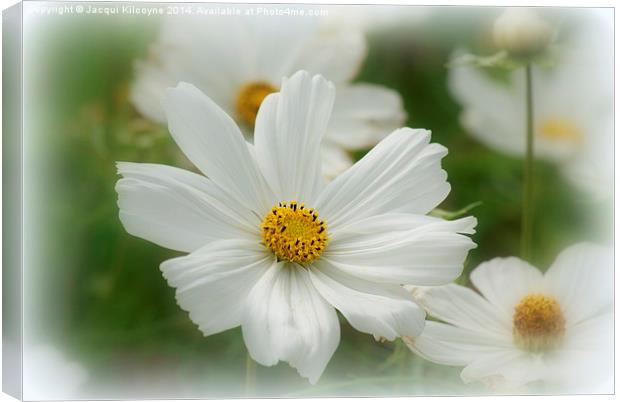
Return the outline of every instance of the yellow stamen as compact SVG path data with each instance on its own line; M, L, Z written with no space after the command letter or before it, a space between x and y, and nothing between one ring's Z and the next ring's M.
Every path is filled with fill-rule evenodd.
M554 298L540 294L530 294L525 297L516 305L513 317L513 337L515 344L522 348L531 352L542 352L553 348L561 342L564 336L565 330L565 319L560 306Z
M277 91L277 89L267 82L257 81L242 86L237 94L236 103L236 110L239 118L246 124L251 127L254 126L257 114L261 104L265 97L270 94Z
M550 118L538 124L537 130L537 134L541 137L551 140L563 140L578 143L583 142L583 135L577 126L570 119L554 118Z
M265 217L262 223L262 230L264 242L280 259L302 264L309 264L321 255L326 247L328 241L326 224L318 218L318 213L312 209L308 209L303 205L293 201L287 204L280 203L277 207L273 207Z

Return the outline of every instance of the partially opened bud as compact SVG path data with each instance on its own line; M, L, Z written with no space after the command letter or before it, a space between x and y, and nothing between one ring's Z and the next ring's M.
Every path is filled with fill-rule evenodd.
M521 58L527 58L540 54L546 49L550 42L552 37L552 31L550 26L532 10L525 8L510 8L503 12L495 22L494 26L493 35L496 45L502 49L507 51L510 55Z

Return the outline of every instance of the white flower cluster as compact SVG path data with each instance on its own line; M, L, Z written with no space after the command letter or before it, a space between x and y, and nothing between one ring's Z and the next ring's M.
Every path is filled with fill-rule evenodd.
M206 336L240 326L250 356L266 367L285 360L313 384L319 379L341 339L337 309L355 329L390 341L402 336L414 352L434 362L465 367L461 375L465 382L479 380L495 386L518 387L536 381L572 383L591 375L600 380L611 373L609 356L611 312L611 264L608 249L583 244L567 248L545 274L518 258L498 258L482 264L470 274L476 290L451 283L460 276L467 253L477 245L470 239L477 221L472 216L450 221L428 215L451 191L441 163L448 149L432 142L429 130L400 128L405 118L401 98L392 88L352 82L367 52L363 33L354 29L326 29L318 19L220 17L207 23L189 17L166 22L148 60L138 63L132 98L138 110L155 121L166 123L177 145L201 174L163 165L119 162L118 201L121 222L129 233L168 248L189 254L163 262L161 272L176 292L177 301ZM563 87L577 82L567 60L545 79L536 100L538 155L563 161L585 152L584 141L610 128L593 110L602 105L598 86L584 81L583 98L563 97ZM463 106L464 127L491 146L517 155L523 151L522 106L512 98L521 99L519 77L511 77L512 87L499 87L471 68L452 71L449 85ZM496 34L503 45L521 53L522 47L545 46L551 34L537 21L522 13L498 20ZM374 147L354 165L348 150ZM525 42L517 40L521 33L528 35Z

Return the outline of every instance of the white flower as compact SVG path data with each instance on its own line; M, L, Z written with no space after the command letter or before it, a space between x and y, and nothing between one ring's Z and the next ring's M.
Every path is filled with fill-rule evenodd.
M246 136L251 136L258 107L266 95L277 91L282 78L302 69L323 75L338 85L338 93L329 127L322 145L323 168L326 177L331 178L348 168L353 162L348 150L371 148L389 132L401 126L405 119L401 98L395 91L381 86L361 83L351 84L366 55L366 43L362 32L354 29L335 29L321 19L312 17L271 17L267 16L211 17L202 16L170 18L165 20L158 41L152 46L150 59L137 64L137 76L131 92L132 101L141 113L158 122L165 122L165 115L160 104L165 89L182 81L192 83L222 107L239 125Z
M441 364L464 366L461 376L464 382L481 381L510 389L541 380L548 384L546 390L590 392L594 391L599 383L605 383L612 374L612 308L613 288L611 255L604 248L580 243L563 251L545 274L518 258L497 258L482 264L471 273L471 281L480 294L468 288L454 284L432 288L413 289L415 299L424 306L429 314L445 322L428 321L422 335L408 341L413 351L430 360Z
M547 48L551 41L552 35L552 31L550 26L532 10L528 8L514 7L506 9L496 20L493 29L493 36L497 46L502 49L508 51L511 55L519 57L530 57L541 53Z
M440 163L447 149L430 141L430 131L405 128L394 131L351 168L326 185L321 174L320 143L328 123L335 95L333 85L321 77L298 71L292 78L283 80L280 93L271 94L263 102L256 121L254 145L247 144L239 128L229 116L197 88L184 82L168 90L164 104L171 134L184 153L207 177L171 167L152 164L118 163L119 172L123 177L117 184L121 220L128 232L168 248L191 253L162 263L161 270L171 286L177 288L177 301L206 336L241 325L245 344L256 362L269 366L285 360L313 383L319 378L339 342L340 331L335 307L357 330L392 340L400 336L416 336L421 332L425 315L400 284L437 285L448 283L459 275L466 253L476 245L463 233L472 233L476 220L470 217L450 222L425 215L446 197L450 189Z
M77 397L76 392L85 382L88 378L88 373L82 366L69 360L57 349L49 345L25 345L23 352L23 392L24 400L49 400L53 399L66 400Z
M606 20L598 18L580 29L569 43L563 57L551 70L544 70L533 65L534 97L534 131L536 156L557 163L568 180L595 195L609 194L612 187L613 147L613 64L610 57L613 53L611 29ZM524 156L526 136L524 72L520 68L509 75L508 85L493 79L484 72L473 67L459 67L449 70L449 85L451 92L463 109L461 117L462 124L469 133L490 147L514 156Z

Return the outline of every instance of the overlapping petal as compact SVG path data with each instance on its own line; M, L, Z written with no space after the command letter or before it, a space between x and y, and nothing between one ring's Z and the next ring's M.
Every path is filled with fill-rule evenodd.
M564 308L569 324L577 324L581 321L589 318L593 318L600 314L609 312L613 301L613 271L608 267L613 266L611 251L600 246L582 243L569 247L559 254L556 260L545 274L545 286L557 299Z
M231 16L210 17L201 15L199 16L177 16L173 19L165 19L159 37L151 49L153 53L149 64L164 71L177 82L188 82L193 84L228 112L232 112L236 94L240 86L257 75L258 68L255 58L257 34L248 21ZM225 31L226 40L220 39Z
M320 145L332 110L335 94L333 85L320 76L310 76L306 71L300 71L288 79L283 80L281 92L267 97L262 104L257 118L254 141L257 160L265 176L274 189L280 201L298 201L312 204L315 198L320 192L323 186L321 171Z
M322 257L335 267L352 275L379 283L426 285L440 285L448 283L460 275L465 257L470 249L476 246L469 237L460 233L471 233L475 224L475 218L465 218L454 221L446 221L436 218L419 215L400 213L393 213L369 217L347 225L333 232L328 249L324 252Z
M465 366L487 353L503 352L512 348L510 337L505 339L489 336L485 332L461 328L448 324L428 320L425 325L424 330L420 336L404 339L411 350L428 360L441 364L459 366Z
M430 144L430 133L426 130L415 130L408 128L402 128L392 133L353 166L328 184L317 201L317 208L326 219L332 230L336 230L337 226L359 219L390 212L402 212L426 214L440 203L448 194L450 187L446 181L447 175L441 167L441 159L448 153L445 148L436 144Z
M414 290L418 302L434 317L458 327L475 332L484 332L490 337L512 339L512 317L505 314L474 291L466 287L454 284L449 284L442 286L423 288Z
M322 166L322 170L323 176L329 180L331 180L351 166L353 162L353 158L349 153L339 146L326 139L321 146Z
M256 240L240 240L234 239L215 241L186 256L175 258L162 263L160 269L170 285L176 289L176 298L179 305L188 312L192 321L197 324L205 336L221 332L240 325L247 305L246 301L252 288L275 262L274 257Z
M397 127L401 127L406 117L403 107L401 98L396 91L382 86L361 83L337 87L337 93L332 116L328 128L328 139L343 148L353 150L370 148L386 136Z
M130 163L124 162L117 164L119 173L124 177L115 184L118 195L119 216L126 230L133 235L149 240L161 246L180 251L191 252L215 240L226 238L245 238L257 235L259 222L254 214L240 203L208 179L200 175L180 169L163 165Z
M461 377L465 383L476 381L482 381L490 383L496 383L500 386L510 388L516 388L533 381L539 380L545 378L547 371L543 359L538 355L528 354L517 349L508 349L482 355L464 368L461 373Z
M523 122L524 106L516 100L522 99L522 95L516 92L523 80L516 72L511 75L513 84L509 87L503 83L488 77L485 72L472 66L461 66L450 69L448 77L448 86L456 100L463 106L461 121L470 134L494 148L513 155L521 155L525 149L525 138L522 134L526 128Z
M425 312L415 304L411 297L402 287L395 285L378 284L358 278L340 271L325 261L318 261L309 272L314 285L322 296L332 305L338 309L357 330L390 340L403 336L416 336L420 334L424 326Z
M243 338L252 358L261 364L268 366L274 365L280 361L284 361L296 368L301 375L308 378L311 383L315 383L322 373L339 343L340 333L339 323L334 308L326 302L314 287L306 270L294 264L281 262L272 265L253 288L247 300L242 321Z
M521 259L514 257L496 258L482 264L472 271L470 279L473 284L489 302L503 311L506 315L511 316L514 312L514 308L521 299L525 296L532 293L540 293L543 289L543 275L539 270Z
M163 103L166 113L170 131L174 139L187 157L206 175L221 187L227 190L249 208L264 214L273 204L275 200L274 195L250 153L246 142L239 128L229 116L207 96L194 86L186 83L180 83L174 88L168 89Z
M301 69L317 74L321 74L331 81L337 84L347 82L353 79L359 70L366 55L367 49L364 35L361 31L340 29L329 32L319 32L304 43L303 51L299 53L288 74Z
M161 100L164 96L166 88L176 85L175 78L160 66L154 66L153 64L145 62L138 62L136 65L136 78L132 85L130 96L132 102L141 114L158 123L165 123L166 119L166 115L161 105Z

